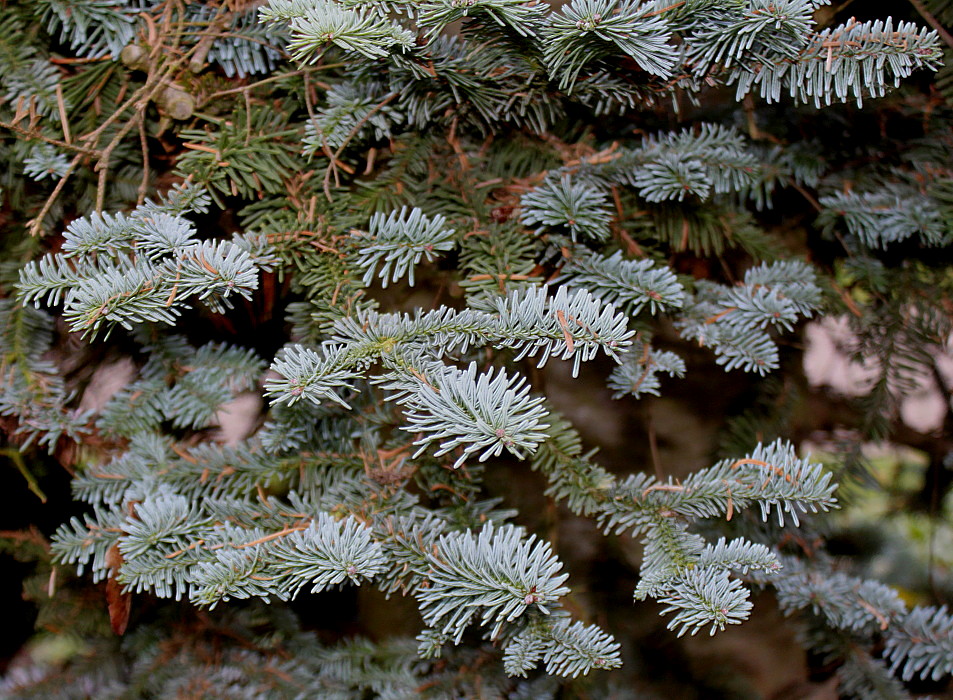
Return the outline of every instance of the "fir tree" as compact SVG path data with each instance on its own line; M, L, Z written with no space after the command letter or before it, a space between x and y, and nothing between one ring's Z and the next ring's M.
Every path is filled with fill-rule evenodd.
M797 336L811 317L848 313L859 357L876 359L876 378L849 417L855 456L862 441L898 437L897 407L951 338L949 248L953 241L953 141L949 104L929 80L953 49L953 10L940 0L895 19L855 19L822 0L574 0L561 6L511 0L271 0L267 3L139 0L30 0L1 6L0 68L5 262L0 277L0 407L9 458L42 498L34 467L48 454L67 465L78 510L49 537L9 534L7 545L51 577L47 592L32 591L50 621L81 602L82 586L103 581L109 623L91 607L83 649L59 665L21 664L0 680L4 697L554 697L568 688L614 698L634 650L591 601L581 605L558 545L486 474L533 473L552 506L588 520L607 538L633 538L642 545L634 601L654 600L673 635L716 634L752 615L752 591L768 590L801 627L806 645L832 664L843 697L907 697L915 679L943 683L953 671L953 618L939 600L909 606L894 589L845 566L820 545L850 468L835 472L798 449L796 423L769 394L795 374ZM755 416L735 416L720 454L677 478L636 465L610 470L546 389L546 367L562 361L580 388L594 376L620 402L651 401L694 372L726 373L749 388ZM352 586L412 600L420 634L372 642L298 620L295 600ZM838 143L825 124L893 118L919 124L916 137ZM229 405L247 393L266 399L251 429L228 445L215 431ZM99 406L84 400L91 375L75 365L130 367L128 381ZM936 500L951 486L938 471L950 445L933 439Z

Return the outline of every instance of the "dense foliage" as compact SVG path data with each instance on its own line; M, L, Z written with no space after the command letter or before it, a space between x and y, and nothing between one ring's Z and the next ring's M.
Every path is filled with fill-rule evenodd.
M650 669L651 644L626 622L632 604L664 616L667 638L721 634L774 605L788 615L814 676L844 698L898 698L946 688L953 668L950 557L936 554L938 532L949 534L953 430L916 430L903 418L903 402L928 382L942 393L945 427L953 428L947 372L953 316L953 131L950 119L953 3L895 3L893 20L820 0L578 0L554 7L536 0L25 0L0 3L0 153L4 167L0 283L0 413L5 457L40 501L69 479L73 498L50 496L63 508L29 520L43 527L4 533L5 548L34 567L24 584L40 630L0 679L3 697L631 697L676 691L678 697L749 697L744 678L718 682L679 672L675 646L667 669ZM870 443L913 446L925 464L905 507L925 516L928 546L903 560L926 578L910 584L850 553L851 535L882 471L868 456ZM801 338L811 317L844 320L849 354L869 375L852 399L826 394L804 380ZM676 431L664 460L654 423L667 398L716 425L712 432ZM638 426L612 448L582 408L610 403L614 420ZM823 463L803 450L807 438L827 451ZM250 404L245 427L228 415ZM913 520L898 530L913 542ZM405 619L385 624L391 607Z

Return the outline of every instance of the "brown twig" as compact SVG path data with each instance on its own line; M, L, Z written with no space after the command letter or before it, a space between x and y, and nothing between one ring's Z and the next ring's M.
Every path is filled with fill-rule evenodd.
M91 156L99 156L98 151L78 146L74 143L46 137L38 132L26 129L13 122L6 122L0 121L0 128L4 128L24 136L28 138L37 140L64 149Z
M96 207L97 211L102 211L105 195L105 189L109 158L112 152L129 131L140 120L144 106L191 55L195 51L194 47L178 58L165 65L163 71L157 75L150 74L145 85L138 89L94 130L82 136L78 140L87 143L86 149L63 141L63 147L78 151L70 165L42 207L39 214L29 224L31 235L38 236L42 221L50 210L76 168L83 155L98 155L96 167L99 177L97 188ZM97 150L98 140L107 129L122 117L129 109L136 107L136 115L121 129L106 148L101 151ZM158 41L158 32L153 19L148 13L141 13L149 27L150 42L153 46L153 59L161 47ZM171 17L170 8L167 6L163 16L167 25ZM178 45L178 38L171 47L174 52Z
M663 473L658 446L657 437L651 411L647 411L647 416L646 425L649 445L653 468L656 476L659 480L663 478Z
M823 211L823 207L815 197L802 186L797 183L792 181L791 186L803 196L811 205L819 213Z
M144 202L148 187L150 176L149 156L145 118L144 112L141 112L139 122L139 133L142 156L143 168L143 174L137 194L137 207Z
M671 5L649 13L643 16L645 18L659 15L677 8L685 4L685 0L682 0Z
M71 144L72 139L66 112L65 103L61 83L57 81L55 88L56 97L58 110L61 126L66 144Z
M80 161L84 156L83 152L76 154L65 172L35 218L28 223L28 228L30 232L31 236L36 236L40 233L43 220L50 210L53 204L65 186L66 183Z
M922 17L938 34L947 46L953 49L953 35L943 27L933 14L928 11L921 0L908 0Z
M385 106L398 97L399 93L392 93L372 108L362 119L358 121L350 131L339 148L331 157L331 167L333 167L339 160L345 149L372 116ZM329 167L325 174L325 193L329 200L331 200L329 184L331 171Z
M273 540L295 532L303 530L310 526L310 518L302 523L293 527L287 527L280 531L264 536L252 541L234 546L235 549L245 548Z
M121 128L102 152L95 167L99 174L97 190L96 210L101 213L105 195L106 174L108 170L111 154L135 125L141 121L146 107L161 89L165 88L172 77L200 48L196 45L163 67L159 74L150 74L145 85L141 88L102 124L83 139L95 136L97 140L107 125L115 120L131 106L135 108L136 114ZM179 39L177 35L168 51L173 52L178 50ZM156 54L158 43L151 53ZM168 12L164 12L164 17L169 16Z
M213 99L235 93L253 89L265 84L298 75L307 75L313 72L343 67L347 64L341 63L336 63L332 64L327 64L300 69L295 71L269 77L253 83L243 86L215 92L209 95L209 99Z

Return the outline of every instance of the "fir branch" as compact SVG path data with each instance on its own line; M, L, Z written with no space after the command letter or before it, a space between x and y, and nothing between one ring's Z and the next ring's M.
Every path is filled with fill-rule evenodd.
M557 15L552 15L544 36L544 56L551 77L559 80L560 89L570 92L582 70L599 59L608 59L613 56L625 55L633 59L641 69L664 78L669 77L675 64L672 54L671 36L664 18L652 14L648 6L636 7L635 3L616 0L574 0Z
M860 107L864 97L883 97L890 87L897 87L901 80L921 68L936 70L943 54L936 32L917 28L913 23L898 22L895 28L892 19L863 22L853 21L812 35L796 56L769 58L745 70L737 71L729 77L728 84L736 84L736 99L740 98L757 87L762 98L770 102L779 101L783 89L795 100L804 103L812 102L817 107L853 98Z
M847 231L868 247L886 249L889 244L905 240L913 236L919 236L924 245L937 246L948 244L951 239L951 233L945 223L940 209L932 198L912 188L897 184L881 188L873 192L837 192L819 200L824 209L817 222L828 231L832 231L838 219L842 219Z
M525 380L517 375L509 377L502 370L494 378L493 369L476 377L476 363L472 363L463 371L448 366L437 375L432 374L417 381L416 391L397 399L405 408L405 415L409 423L404 429L414 433L426 433L413 444L421 445L418 455L432 442L441 441L437 456L453 451L458 447L465 448L454 463L453 468L459 468L470 455L481 451L480 461L499 455L504 447L519 458L524 458L524 450L531 454L544 436L546 411L540 405L543 399L539 397L530 398Z
M351 232L358 246L355 263L365 271L362 283L367 287L376 275L382 279L384 287L406 276L410 285L414 286L414 267L424 257L428 262L434 259L435 251L448 251L454 247L454 230L448 226L443 216L427 217L420 209L404 207L387 215L375 214L371 219L368 232Z
M505 624L527 614L530 609L549 615L549 608L569 590L563 585L568 575L559 573L561 566L547 543L538 542L534 536L525 539L521 530L511 525L496 528L491 521L476 535L468 532L454 533L438 538L420 573L430 585L418 587L415 596L420 602L424 622L459 643L465 629L476 617L482 626L492 626L488 634L496 639Z
M564 175L559 182L551 180L533 190L522 198L522 222L529 225L542 224L536 233L540 233L552 227L567 227L574 241L581 234L596 240L606 240L610 234L609 226L610 214L607 205L607 198L604 193L584 183L573 183L569 175Z
M900 677L906 682L915 676L937 680L953 672L953 618L944 607L915 607L896 624L890 627L886 635L886 647L885 656L891 663L890 672L900 671Z
M521 37L535 38L541 29L545 15L542 6L529 6L521 0L437 0L422 4L418 12L417 20L420 26L429 28L427 34L428 38L432 38L443 32L449 24L462 20L478 21L484 24L492 22L501 27L511 30Z
M664 372L673 377L683 377L686 370L684 361L673 352L652 349L647 343L636 342L623 358L623 362L614 368L607 381L608 387L614 390L613 398L617 399L628 394L636 398L646 394L658 396L661 385L658 374Z
M543 657L547 673L573 677L587 674L592 668L606 670L619 667L621 663L619 652L620 644L609 635L592 625L586 625L579 621L571 623L567 620L557 620L545 633L543 648Z
M667 625L681 636L686 632L693 634L707 625L711 625L710 635L723 628L728 624L738 624L749 616L752 605L748 599L750 594L737 579L731 579L725 571L719 571L713 575L711 570L693 570L683 575L672 587L671 592L660 598L659 602L667 606L661 614L676 612Z
M260 9L261 21L268 23L289 22L291 39L287 47L294 60L307 64L316 64L323 54L326 45L332 44L346 52L352 52L370 59L387 57L392 49L409 50L413 45L413 37L411 33L394 23L357 9L349 9L333 1L315 0L273 0Z
M619 306L632 316L638 315L647 304L650 313L655 314L662 310L677 309L683 305L684 289L670 269L658 266L651 260L626 261L619 251L609 257L581 253L573 256L563 268L560 280L568 278L572 287L585 289L604 301Z

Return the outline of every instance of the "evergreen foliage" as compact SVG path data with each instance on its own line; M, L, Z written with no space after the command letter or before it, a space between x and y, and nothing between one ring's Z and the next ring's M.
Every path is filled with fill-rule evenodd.
M599 386L620 414L703 372L738 382L755 413L784 412L764 391L787 392L805 319L848 313L858 358L874 360L875 377L857 409L856 441L894 438L899 403L928 371L944 389L937 359L953 332L948 254L953 238L953 105L923 87L942 63L953 11L945 0L927 1L922 20L849 18L824 0L573 0L561 6L513 0L271 0L267 3L135 0L31 0L0 7L0 111L5 259L0 269L0 415L9 455L35 493L46 498L28 464L38 446L70 468L75 512L47 540L10 537L52 578L43 609L80 602L83 575L104 586L109 619L93 611L89 639L63 663L15 665L0 681L3 697L568 697L614 697L634 651L623 627L600 613L552 533L519 507L522 494L493 487L500 474L532 480L555 514L591 522L607 542L638 542L640 560L626 596L653 601L674 636L717 633L752 616L752 590L768 590L804 630L804 644L835 668L843 697L907 697L913 681L944 683L953 671L953 618L940 599L909 606L894 588L848 568L822 550L829 512L839 507L838 482L851 479L804 455L793 418L737 416L724 458L661 471L654 428L647 429L656 471L603 461L551 386L563 362L575 387ZM370 641L299 619L290 602L355 588L406 598L418 614L417 636ZM879 103L921 126L917 137L886 152L859 142L839 143L822 126L878 113ZM266 397L244 434L226 441L217 431L238 398ZM96 403L91 387L98 367L130 366L126 383ZM935 472L935 499L951 484Z

